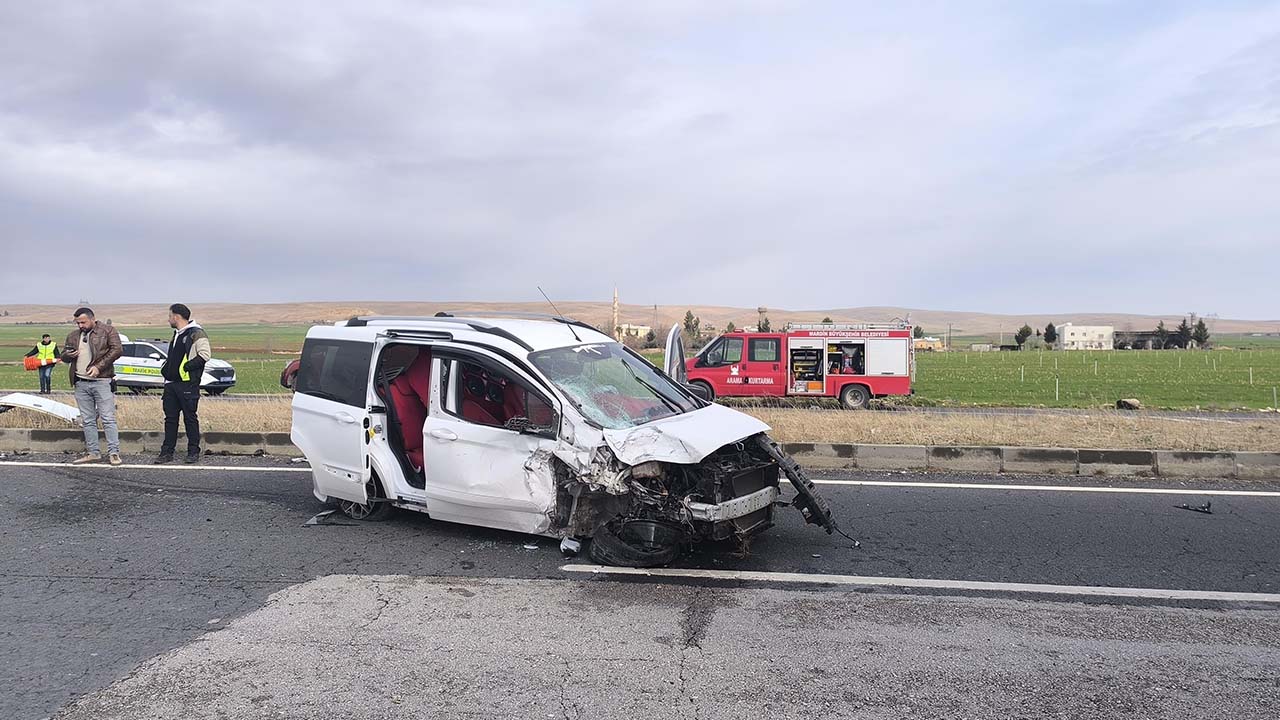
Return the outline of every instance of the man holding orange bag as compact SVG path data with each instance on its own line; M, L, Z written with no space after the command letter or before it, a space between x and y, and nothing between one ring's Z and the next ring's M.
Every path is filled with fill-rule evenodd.
M50 334L44 334L40 342L29 352L24 357L29 358L34 358L34 362L38 364L40 387L40 394L50 394L53 369L59 358L57 343L52 341Z

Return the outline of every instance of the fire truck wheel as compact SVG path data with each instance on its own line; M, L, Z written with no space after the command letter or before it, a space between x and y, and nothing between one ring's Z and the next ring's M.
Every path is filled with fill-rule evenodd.
M847 385L841 392L840 399L842 406L847 409L861 409L866 408L870 399L870 394L866 387L859 385Z
M695 380L690 383L692 385L697 385L704 389L706 396L709 401L715 401L715 392L710 384L701 380Z

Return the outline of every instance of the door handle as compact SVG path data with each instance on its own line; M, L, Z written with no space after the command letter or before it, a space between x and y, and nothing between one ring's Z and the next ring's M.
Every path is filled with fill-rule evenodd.
M451 441L457 440L458 438L457 434L449 430L443 429L434 429L428 432L432 437L440 440Z
M333 417L340 422L347 424L353 424L356 422L356 418L348 413L344 412L338 412Z

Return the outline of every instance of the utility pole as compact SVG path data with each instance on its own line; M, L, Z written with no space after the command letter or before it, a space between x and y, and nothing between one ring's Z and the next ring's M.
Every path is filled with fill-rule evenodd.
M946 342L946 350L951 351L952 347L951 343L952 329L952 323L948 323L947 337Z
M615 340L620 342L622 340L619 322L619 300L617 287L615 286L612 305L612 330L611 334L615 337Z

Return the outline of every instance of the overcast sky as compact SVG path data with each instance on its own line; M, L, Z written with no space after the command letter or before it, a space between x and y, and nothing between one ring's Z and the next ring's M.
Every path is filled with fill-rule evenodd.
M357 300L535 300L540 284L556 299L607 300L616 284L626 302L823 308L873 305L997 312L1118 311L1280 319L1280 3L1216 2L633 2L363 2L323 11L316 2L8 2L0 10L0 301L70 303L82 296L106 302Z

